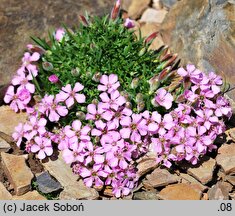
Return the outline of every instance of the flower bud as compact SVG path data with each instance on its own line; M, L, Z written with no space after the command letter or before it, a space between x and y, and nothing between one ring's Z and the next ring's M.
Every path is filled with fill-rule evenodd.
M80 120L85 120L86 116L84 112L80 111L76 112L76 117Z
M99 82L102 75L100 72L96 72L93 76L92 79L93 81L98 82Z
M46 51L41 47L37 45L28 44L27 47L28 50L33 53L36 52L40 54L41 55L45 53Z
M144 98L143 94L141 93L139 93L136 95L136 99L137 103L142 102L143 102Z
M79 17L82 24L87 27L89 24L89 23L85 16L81 15Z
M145 104L144 101L142 101L138 103L137 106L137 111L140 112L145 108Z
M150 85L150 92L153 92L159 87L160 83L159 78L158 80L158 75L153 76L149 81L148 81Z
M114 20L117 18L119 13L121 4L120 0L117 0L112 10L111 15L111 19Z
M166 68L160 72L159 77L158 75L158 80L161 81L163 81L167 76L171 70L171 67L168 67Z
M120 94L121 95L128 101L129 99L129 94L125 91L121 91Z
M100 141L100 137L96 136L94 140L95 140L95 143L99 143Z
M53 67L52 63L48 62L44 62L43 61L42 66L45 71L52 71L54 67Z
M98 105L99 101L98 99L93 99L91 103L97 105Z
M131 83L131 88L134 89L138 87L139 79L140 78L134 78Z
M80 73L80 69L77 67L71 70L71 74L74 76L78 76Z
M152 34L148 36L145 40L145 44L152 43L153 40L157 37L158 33L159 32L153 32Z
M151 104L155 107L159 106L158 105L158 104L155 99L154 97L151 101Z
M58 76L54 74L50 76L49 75L48 80L52 83L57 83L59 80Z
M129 29L132 28L136 27L135 26L135 25L134 21L128 18L125 20L124 26Z
M138 56L141 57L142 56L146 53L147 49L145 47L143 48L139 51Z
M132 109L132 103L128 101L125 103L125 107L131 109Z
M164 63L162 68L166 68L168 66L173 64L178 56L178 54L174 54L171 58Z

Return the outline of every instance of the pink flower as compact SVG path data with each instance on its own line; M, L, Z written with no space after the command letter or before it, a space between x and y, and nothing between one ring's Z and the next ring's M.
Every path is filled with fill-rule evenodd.
M108 103L105 103L99 102L97 106L94 104L89 104L87 107L88 114L87 112L86 116L86 120L94 120L96 121L101 119L105 119L106 121L110 121L112 117L112 113L109 111L109 107L110 107Z
M54 74L52 76L51 74L48 78L48 80L52 83L57 83L59 80L58 76Z
M166 109L170 109L172 105L173 100L173 96L169 93L163 88L161 88L157 90L155 100L158 104L166 108Z
M115 90L110 93L110 98L106 92L104 92L100 94L100 99L101 97L102 102L107 103L111 106L109 107L115 110L118 110L119 106L122 106L126 101L124 97L120 95L120 93L116 90Z
M90 136L87 134L89 133L91 129L90 126L86 125L87 126L82 127L82 125L81 121L77 120L76 120L72 122L72 127L65 127L64 131L67 137L68 136L70 139L70 144L72 145L74 143L79 143L80 141L85 142L90 141Z
M65 101L67 107L70 108L74 103L74 99L79 103L84 103L85 101L85 96L86 95L77 93L77 92L81 92L79 91L83 90L84 86L77 82L74 87L73 89L72 89L70 84L68 84L64 87L62 87L63 92L61 90L57 97L60 101Z
M29 120L30 121L26 123L24 127L25 131L26 133L27 131L27 138L28 140L33 138L34 136L38 134L43 135L46 131L45 127L47 123L47 120L44 118L39 118L35 116L31 116Z
M193 84L198 84L202 79L203 74L202 73L200 70L196 69L197 68L193 65L188 64L186 67L186 71L184 68L179 68L177 72L178 74L186 79L186 78L190 78L191 82L195 83Z
M55 35L55 39L59 42L61 42L64 36L65 32L66 31L62 28L60 28L56 30Z
M24 52L24 57L22 59L22 69L21 67L20 71L25 70L25 68L28 70L29 74L28 78L32 79L32 74L35 78L36 77L38 73L38 69L37 69L36 65L30 64L33 62L37 62L40 58L40 54L38 52L34 52L32 55L28 52L26 52L25 54Z
M52 149L51 141L48 139L44 137L40 137L38 136L34 138L35 142L36 143L31 146L31 151L34 153L38 152L38 157L39 159L43 159L47 156L51 156L53 152L53 147Z
M35 88L34 84L30 83L29 80L32 80L32 77L26 77L25 73L23 71L22 73L18 73L18 75L14 76L13 80L12 78L12 83L14 86L19 85L20 85L20 88L24 88L28 90L30 93L34 93L35 92Z
M219 85L220 87L223 83L221 76L216 75L214 72L210 72L208 76L211 89L215 95L216 94L217 94L221 91Z
M15 128L14 133L12 135L13 139L18 143L16 143L18 147L20 147L22 140L23 139L25 130L24 129L24 125L21 123L19 123Z
M132 28L136 27L135 26L135 25L134 21L128 18L125 20L124 26L129 29Z
M215 110L215 115L218 117L220 117L224 115L230 118L232 115L232 111L230 105L229 107L229 102L224 97L220 96L216 99Z
M106 75L102 75L101 80L100 78L100 83L103 85L98 85L98 90L101 91L108 91L106 92L110 93L115 90L117 90L120 85L120 83L118 81L118 76L114 74L112 74L108 76Z
M147 134L147 131L146 120L142 118L143 117L139 114L132 114L132 118L128 117L123 118L120 122L120 123L123 127L120 131L121 136L125 139L127 138L131 138L132 141L136 141L140 140L141 136L143 136Z
M21 110L25 109L26 105L30 102L31 98L31 96L28 90L27 89L23 89L19 88L17 89L17 93L14 92L14 88L13 86L9 86L6 93L4 97L4 102L6 103L10 103L10 107L16 112L19 110Z
M74 162L83 162L84 160L84 154L83 150L85 146L85 143L81 142L76 145L72 145L71 148L72 149L64 149L62 153L62 154L64 161L68 164L70 164Z
M45 95L43 99L42 100L41 104L39 106L39 110L41 113L45 113L49 118L49 119L51 122L55 122L59 120L61 115L63 117L66 116L68 113L68 111L66 107L61 105L59 105L58 100L56 97L55 99L53 95Z

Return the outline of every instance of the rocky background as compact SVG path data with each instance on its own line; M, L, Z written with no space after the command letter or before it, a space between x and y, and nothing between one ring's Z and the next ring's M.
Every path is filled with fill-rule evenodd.
M156 31L161 32L150 47L155 50L164 44L168 44L172 52L179 54L182 64L190 62L207 71L213 70L227 78L231 85L235 84L234 62L235 56L235 0L126 0L122 0L122 6L125 11L124 15L136 20L136 29L140 28L144 37ZM36 159L32 154L24 155L22 151L17 148L11 137L14 127L20 122L24 122L27 116L23 113L16 114L4 105L0 107L0 199L26 200L31 199L113 199L110 188L88 188L72 173L70 168L62 161L60 154L42 162ZM234 122L230 121L228 125L228 129L224 135L218 138L216 142L218 149L202 159L201 163L193 167L185 163L177 164L170 169L158 166L152 156L148 155L138 161L139 176L141 176L139 186L128 196L122 199L131 199L144 200L148 199L179 200L222 200L235 199L235 133ZM73 1L67 0L65 5L63 0L54 1L12 0L0 0L0 50L2 54L0 58L0 86L3 86L9 82L17 67L26 44L30 42L29 35L46 36L47 29L59 27L62 22L72 26L78 24L78 16L86 10L92 14L102 15L109 11L113 2L109 0L81 0ZM235 99L235 91L229 91L229 97ZM4 88L0 88L0 99Z

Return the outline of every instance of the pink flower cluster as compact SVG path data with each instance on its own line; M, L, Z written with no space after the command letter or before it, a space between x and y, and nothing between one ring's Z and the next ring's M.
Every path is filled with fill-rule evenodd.
M177 73L182 77L183 86L188 86L183 93L184 102L178 103L171 93L167 92L163 87L156 90L156 94L152 102L156 107L156 111L151 112L147 110L138 114L126 107L127 100L119 92L120 85L117 75L113 74L101 76L98 88L100 92L99 101L89 104L83 122L75 118L70 124L50 133L48 126L58 122L67 115L74 105L85 103L86 97L81 92L85 87L78 82L72 87L69 83L56 95L46 95L32 108L27 107L29 118L26 123L17 126L13 137L19 147L23 141L26 145L26 151L37 153L39 160L52 155L55 147L61 151L64 161L71 166L74 173L80 176L88 187L95 186L95 187L112 186L113 194L117 197L128 195L137 184L138 180L137 170L133 165L135 160L149 151L153 151L156 155L156 161L167 167L171 167L173 161L186 160L193 164L197 163L201 156L216 148L213 143L217 136L223 133L225 129L224 118L230 118L232 113L230 105L220 92L222 81L221 77L212 72L208 76L189 64L186 69L180 68ZM34 91L29 82L23 84L18 80L20 76L13 78L15 84L20 85L17 90L20 96L27 102L27 93L31 95ZM14 91L14 87L10 86L5 98L10 103L9 92ZM165 107L163 115L158 112L158 106ZM15 99L14 99L17 107L27 108ZM31 77L29 72L26 77ZM190 81L190 85L185 84Z
M11 84L7 90L7 91L4 98L4 102L6 103L10 103L10 107L16 112L18 112L18 110L23 110L27 108L27 105L31 100L32 95L35 91L35 87L33 83L32 84L33 77L37 77L38 71L37 67L33 63L38 61L41 55L37 52L33 52L32 55L28 52L27 51L22 59L22 63L21 67L17 70L17 74L13 77Z
M184 95L186 101L183 103L179 103L177 107L161 117L160 115L154 112L152 114L153 123L148 124L148 128L151 133L152 149L156 152L158 162L162 162L165 166L170 167L171 165L171 161L180 161L184 159L194 164L196 164L201 156L216 148L216 147L213 143L217 136L221 134L225 131L225 127L223 117L231 118L232 113L231 108L228 102L220 93L220 85L222 85L222 78L211 71L208 76L194 67L193 65L188 65L186 70L182 68L178 69L178 74L184 78L184 83L188 78L191 83L191 87L187 90L185 90ZM164 97L161 102L165 100Z

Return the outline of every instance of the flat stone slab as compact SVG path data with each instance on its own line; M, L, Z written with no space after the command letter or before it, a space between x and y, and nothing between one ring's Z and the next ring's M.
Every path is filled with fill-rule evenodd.
M161 10L156 10L152 8L147 8L149 9L145 10L140 20L140 22L149 22L160 23L158 24L162 23L167 13L167 11L163 9Z
M8 149L12 148L10 146L5 140L0 137L0 152L6 152L10 150Z
M2 182L0 182L0 200L11 200L12 198L12 196L9 192L4 186Z
M187 181L185 182L192 184L190 185L194 185L194 187L196 187L203 192L208 189L208 187L203 185L204 184L202 184L197 180L191 176L187 174L183 173L180 173L180 177L182 178L182 183L184 183L183 180Z
M216 158L217 164L220 165L225 173L226 174L228 174L235 173L235 143L230 143L232 144L225 144L221 146L218 150L218 154Z
M31 181L34 176L31 171L29 167L27 166L25 162L25 158L22 156L18 156L9 154L2 152L1 151L1 155L3 167L5 173L9 181L13 186L16 195L22 195L29 191L31 188Z
M212 186L213 187L208 190L208 194L209 200L228 200L229 198L229 193L232 189L232 185L228 184L230 183L222 182L218 182L217 184Z
M159 196L161 199L166 200L200 200L202 194L201 191L195 188L189 184L179 183L181 184L176 184L167 186L167 187L160 191Z
M156 192L148 191L141 191L143 192L138 192L134 193L133 199L136 200L159 200L159 197L157 193Z
M132 0L132 1L128 9L128 14L132 19L136 19L140 17L145 10L146 9L147 9L151 1L149 0L142 0L134 1Z
M212 180L215 167L216 167L216 161L212 158L207 158L209 159L205 161L198 167L193 167L188 169L187 172L203 184L205 185L206 184Z
M57 160L52 161L50 158L49 161L45 163L43 163L44 168L55 178L60 182L64 189L63 190L60 194L60 199L72 200L81 199L97 199L99 196L98 192L95 189L86 187L83 183L82 181L78 181L78 176L74 174L73 173L69 165L64 162L60 153Z
M138 176L140 177L155 169L158 165L156 162L156 158L145 158L139 162L137 166L138 171L137 172Z
M81 180L72 185L65 186L64 190L61 192L59 198L62 200L94 200L98 199L99 195L97 191L95 189L86 187L83 182L82 180Z
M8 135L11 136L14 131L15 127L20 123L22 123L26 122L27 114L22 112L20 113L16 113L8 106L0 106L0 131L3 132Z
M13 200L47 200L44 196L40 195L35 189L34 191L30 191L23 195L19 196L13 196Z
M61 190L62 188L61 184L55 179L53 178L52 177L48 172L43 172L43 173L36 177L36 181L38 188L39 191L45 194L55 192Z
M146 187L153 187L155 188L169 185L170 184L179 182L181 179L179 177L172 174L168 171L165 169L156 168L151 174L146 176L146 180L143 181L143 185Z

